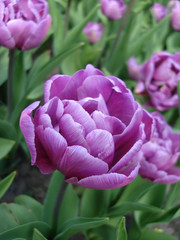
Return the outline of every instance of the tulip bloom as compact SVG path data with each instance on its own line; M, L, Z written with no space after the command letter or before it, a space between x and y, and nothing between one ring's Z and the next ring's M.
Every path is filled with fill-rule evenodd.
M174 183L180 180L180 168L173 165L177 162L180 155L179 149L180 145L180 134L173 132L171 128L163 117L160 113L154 112L152 115L154 119L154 127L151 140L143 145L140 152L138 154L139 159L141 159L141 165L140 172L141 176L150 180L151 181L163 184L167 184Z
M67 75L56 75L46 82L45 87L45 104L36 110L33 118L32 113L38 106L40 102L35 102L24 110L21 115L20 122L20 126L25 138L31 154L31 163L38 166L43 174L49 173L57 169L63 173L66 177L67 182L89 188L100 189L112 189L127 185L137 176L140 164L138 159L133 160L133 157L140 149L145 140L150 137L152 120L151 116L145 111L141 107L134 99L130 90L126 88L124 82L117 78L112 76L107 77L100 71L91 65L87 65L86 69L78 71L71 77Z
M123 0L101 0L101 7L102 13L106 16L111 20L117 20L123 17L126 7L126 6Z
M177 89L178 79L180 79L180 53L172 54L165 52L160 52L152 55L152 56L142 67L141 71L141 75L138 81L138 84L135 90L137 94L148 94L151 100L147 104L147 106L155 107L157 110L162 111L178 106L178 98Z
M151 6L151 10L153 13L157 22L158 22L163 19L166 15L166 7L158 3L154 3L152 7Z
M103 33L103 27L101 23L94 22L90 22L84 27L83 31L85 34L89 42L89 43L93 44L99 41Z
M180 31L180 1L171 1L169 5L169 8L172 9L171 15L171 19L170 20L172 28L177 31Z
M10 49L18 48L22 51L34 48L40 45L45 38L50 27L51 22L51 18L48 12L48 3L44 0L4 0L0 2L0 45L4 46Z
M130 57L128 60L127 65L129 74L132 79L138 81L138 80L141 76L141 71L142 65L138 64L135 57Z

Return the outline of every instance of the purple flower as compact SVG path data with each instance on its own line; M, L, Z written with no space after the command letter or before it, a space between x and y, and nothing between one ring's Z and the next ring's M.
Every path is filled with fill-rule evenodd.
M51 22L51 18L48 12L48 3L44 0L2 0L0 3L0 45L4 46L10 49L12 49L16 47L23 51L25 50L34 48L41 44L46 36L50 26Z
M142 65L138 64L135 57L130 57L128 60L127 64L128 70L130 77L134 80L138 80L141 76L141 71Z
M141 75L139 79L139 82L136 88L136 93L141 94L148 94L151 100L146 104L149 106L154 106L157 110L162 111L178 106L178 101L177 86L178 80L180 77L180 53L172 54L165 52L160 52L152 55L152 56L142 67L141 71Z
M123 2L125 1L119 0L101 0L101 7L102 13L110 19L113 20L117 20L123 17L126 7L125 3Z
M86 69L76 72L72 77L65 75L56 75L46 82L45 87L45 104L37 109L32 118L32 113L38 106L40 102L35 102L23 111L20 120L20 126L25 138L31 154L31 163L37 165L44 174L49 173L57 169L63 173L66 177L67 182L89 188L100 189L112 189L126 185L132 181L137 176L139 168L139 160L132 158L140 149L146 138L150 138L151 131L152 117L145 111L141 107L134 99L131 91L127 89L123 81L113 76L105 76L102 72L91 65L87 65Z
M170 20L172 28L177 31L180 31L180 1L171 1L169 4L169 9L172 10L171 13L171 18Z
M166 15L166 7L158 3L154 3L152 7L151 6L151 10L153 13L157 22L163 19Z
M83 31L85 34L89 42L89 43L93 44L99 41L103 33L103 27L101 23L94 22L90 22L84 27Z
M173 132L171 128L167 123L160 113L154 112L152 115L154 119L154 127L151 140L143 145L140 152L138 154L139 159L141 159L141 165L140 172L141 176L150 180L151 181L163 184L167 184L174 183L180 180L180 168L173 165L177 162L180 155L179 149L180 145L180 134Z

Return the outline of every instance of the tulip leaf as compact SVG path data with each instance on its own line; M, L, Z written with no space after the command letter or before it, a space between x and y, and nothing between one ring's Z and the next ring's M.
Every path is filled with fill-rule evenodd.
M50 231L50 228L48 224L40 221L34 221L32 222L31 222L14 227L8 230L1 233L0 236L0 240L12 240L12 238L25 238L27 240L32 240L33 232L34 228L38 229L43 235L47 237Z
M126 230L125 217L122 217L120 221L119 225L117 229L117 238L115 239L120 240L127 240L127 234Z
M43 221L47 223L51 226L52 226L53 222L54 207L55 207L57 195L62 182L63 180L64 182L63 176L59 171L55 171L52 176L45 199L43 212L42 219Z
M106 210L107 207L109 203L110 197L110 191L99 190L91 189L85 189L85 190L83 193L81 203L81 216L84 217L97 217L102 216L102 215ZM98 200L101 199L101 201ZM90 203L92 204L89 204Z
M16 172L15 171L13 172L7 176L7 177L0 181L0 198L2 198L11 185L16 175Z
M31 197L26 195L20 195L16 197L14 201L18 204L23 206L31 210L36 219L36 220L40 220L42 215L43 209L43 208L42 204L37 201Z
M180 198L180 182L178 182L176 183L171 185L170 189L168 193L166 202L165 207L167 209L171 208Z
M72 185L70 183L67 187L66 191L64 195L64 196L60 210L60 213L58 215L57 230L59 233L59 230L63 222L67 221L67 220L75 217L78 216L79 202L79 200L76 193L75 192Z
M80 22L79 25L75 26L71 31L70 30L67 36L64 41L64 44L62 45L63 49L64 47L65 49L70 47L76 40L79 36L82 31L83 27L87 24L86 23L90 21L95 13L96 13L97 9L99 9L100 5L101 4L97 4L91 11L83 20L83 21Z
M109 209L107 215L111 217L116 217L125 215L133 211L142 211L154 213L159 214L163 213L165 212L161 209L160 208L145 204L141 203L131 202L122 202Z
M177 240L177 239L163 232L150 230L146 230L142 232L142 236L141 236L140 240L150 240L154 239L163 240Z
M0 67L1 71L0 78L0 86L7 80L8 76L8 64L9 60L8 55L8 49L4 48L1 47L0 50Z
M33 233L33 237L32 240L47 240L47 238L45 238L39 230L35 228Z
M54 57L44 65L43 66L33 78L30 83L28 87L28 90L31 91L37 86L41 83L45 81L47 76L51 73L54 68L66 57L75 51L83 45L82 43L74 45L73 46L67 49L61 51L58 55Z
M76 217L78 218L74 218L67 221L61 226L60 233L53 239L56 240L63 240L68 239L68 237L75 233L80 232L94 228L102 225L107 223L109 219L107 218L92 218Z
M40 85L36 87L28 94L27 98L28 100L32 100L42 97L44 93L44 84L40 84Z
M179 52L180 50L179 34L178 32L174 32L168 36L167 39L166 43L167 45L167 51L173 53Z
M12 140L16 139L17 135L15 127L8 121L4 120L0 120L0 137L5 138L7 138ZM8 132L7 130L8 128Z
M156 186L157 185L144 179L139 176L137 176L137 178L132 182L128 185L126 187L124 191L118 201L117 204L120 202L129 201L136 201L143 195L151 188Z
M11 150L13 147L15 143L15 141L3 138L0 138L0 159L1 159L7 155Z
M169 21L170 17L170 15L167 16L152 27L145 33L142 36L141 34L141 38L136 38L139 39L134 42L136 43L131 44L129 48L128 49L127 59L131 56L136 56L136 55L140 50L145 42L150 38L151 38L152 34L154 33L163 26L164 26L165 23Z
M13 102L14 106L19 102L24 94L25 90L26 80L25 68L24 61L24 52L19 52L21 51L17 52L16 51L15 64L14 69L13 86ZM12 51L14 51L13 49Z

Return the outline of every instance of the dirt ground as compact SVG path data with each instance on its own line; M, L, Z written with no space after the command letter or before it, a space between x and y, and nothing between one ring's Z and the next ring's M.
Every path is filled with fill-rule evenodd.
M19 165L17 169L17 175L13 183L8 191L5 195L0 201L1 202L13 202L13 200L17 195L24 194L30 195L42 203L43 203L48 187L50 181L51 175L45 175L41 174L38 168L34 166L31 166L29 162L27 161L22 161ZM168 223L164 223L158 224L152 228L157 228L173 236L178 240L180 240L180 218L178 218ZM82 235L81 238L79 235L79 240L82 239Z

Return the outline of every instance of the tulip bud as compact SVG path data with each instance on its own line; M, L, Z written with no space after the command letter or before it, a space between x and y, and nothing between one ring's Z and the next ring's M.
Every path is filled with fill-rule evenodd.
M153 13L157 22L163 19L166 15L166 10L165 6L162 5L158 3L154 3L152 7L151 6L151 10Z
M119 0L101 0L101 7L102 13L106 16L111 20L117 20L123 17L126 7L125 3L123 2L125 1Z
M84 27L83 31L87 37L87 38L89 42L89 43L93 44L99 41L103 33L103 27L101 23L94 22L90 22Z

